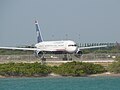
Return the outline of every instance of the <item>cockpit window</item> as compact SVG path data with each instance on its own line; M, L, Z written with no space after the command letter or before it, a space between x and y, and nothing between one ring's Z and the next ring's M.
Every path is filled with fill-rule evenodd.
M74 44L74 46L77 46L77 44Z
M75 44L73 45L67 45L70 46L78 46Z

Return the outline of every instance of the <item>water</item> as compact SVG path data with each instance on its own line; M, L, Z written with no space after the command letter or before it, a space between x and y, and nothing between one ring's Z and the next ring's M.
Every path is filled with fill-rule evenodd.
M1 78L0 81L0 90L120 90L120 77L70 77L64 78L65 77L61 78Z

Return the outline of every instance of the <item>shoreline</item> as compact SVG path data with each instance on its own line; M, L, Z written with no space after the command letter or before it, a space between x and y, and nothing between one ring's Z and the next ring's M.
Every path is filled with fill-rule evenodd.
M89 75L83 76L63 76L56 74L52 73L47 76L4 76L0 75L0 78L54 78L67 77L96 77L103 76L107 77L105 76L116 77L120 77L120 74L116 74L108 72L104 72L106 73L96 74Z
M111 73L109 72L104 72L106 73L96 74L88 75L88 77L92 77L103 76L107 76L116 77L120 77L120 74Z

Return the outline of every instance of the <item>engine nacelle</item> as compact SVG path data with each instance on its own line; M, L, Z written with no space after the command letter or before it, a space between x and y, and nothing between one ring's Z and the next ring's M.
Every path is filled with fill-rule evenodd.
M35 56L40 57L44 56L43 55L43 52L39 51L35 51L34 55L35 53Z
M76 52L75 55L78 59L79 58L82 56L83 52L79 50L79 51Z

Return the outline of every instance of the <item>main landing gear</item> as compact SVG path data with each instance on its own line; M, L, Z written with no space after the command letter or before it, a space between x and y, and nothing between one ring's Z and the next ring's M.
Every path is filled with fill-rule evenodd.
M72 58L70 55L71 54L64 54L63 60L70 60L71 62Z

